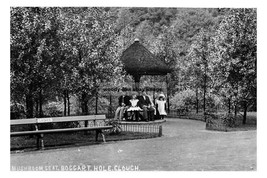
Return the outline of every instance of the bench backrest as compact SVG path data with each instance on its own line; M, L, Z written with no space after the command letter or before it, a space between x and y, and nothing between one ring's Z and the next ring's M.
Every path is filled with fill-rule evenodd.
M10 124L13 125L25 125L30 124L47 123L64 122L81 121L88 121L105 120L106 118L106 116L104 115L86 115L82 116L76 116L58 117L40 118L23 119L11 120Z

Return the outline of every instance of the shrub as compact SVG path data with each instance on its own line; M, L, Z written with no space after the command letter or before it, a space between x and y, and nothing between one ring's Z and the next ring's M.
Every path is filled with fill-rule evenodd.
M10 113L11 119L19 119L26 118L25 106L23 104L17 103L11 103L10 108Z
M57 102L49 102L44 108L44 115L50 117L61 117L63 114L63 103L59 101ZM59 122L57 123L45 123L40 125L40 129L49 129L54 128L52 129L69 128L76 127L80 124L76 122Z
M170 99L171 109L187 109L193 106L195 101L195 92L193 90L189 89L185 90L180 92L178 92Z
M232 114L226 113L228 114L209 114L205 116L206 118L206 129L210 130L214 130L227 131L227 128L232 128L236 126L236 119L234 115Z
M209 96L207 96L206 103L208 105L205 107L212 111L219 110L223 107L223 98L222 98L215 94L209 94Z
M63 111L62 104L63 106L62 102L49 102L44 108L44 115L46 116L53 117L57 117L62 116L62 109Z
M121 133L122 131L121 126L120 128L119 121L117 120L111 120L107 122L106 125L112 125L113 127L114 128L110 131L110 135L117 135Z

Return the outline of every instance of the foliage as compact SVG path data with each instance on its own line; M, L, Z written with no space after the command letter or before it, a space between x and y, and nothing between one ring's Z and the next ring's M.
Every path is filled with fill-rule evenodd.
M225 18L221 23L218 29L214 38L214 42L216 49L214 56L218 57L218 63L220 67L225 69L220 75L224 77L224 81L229 84L235 93L239 97L243 99L247 99L252 97L256 97L256 61L257 43L256 36L257 38L256 29L256 9L233 9L230 15Z
M187 108L192 105L195 101L195 92L189 89L188 89L186 90L185 90L181 92L177 92L170 100L171 105L172 109L176 109Z
M57 25L57 8L23 8L18 7L14 8L11 8L11 35L10 39L11 53L11 97L14 102L23 102L26 100L27 117L33 117L33 100L40 95L51 94L51 89L56 85L53 85L57 79L55 73L57 69L55 63L56 65L58 43L58 39L56 35Z
M50 102L46 105L45 106L44 111L44 115L46 116L57 117L62 116L63 109L62 106L62 102Z
M126 75L119 59L125 49L132 44L135 38L139 38L141 43L155 55L169 64L175 70L167 76L168 96L175 95L170 101L172 107L194 107L197 101L203 106L204 98L207 109L220 108L224 100L226 105L229 98L236 108L241 107L245 110L251 107L256 108L256 69L257 35L256 31L257 19L256 9L251 9L185 8L137 8L131 7L123 8L85 7L10 7L10 47L11 57L10 61L11 67L10 75L11 99L11 104L21 104L25 109L26 117L33 117L36 109L40 112L34 116L41 117L42 106L66 97L66 92L70 98L77 97L80 103L74 106L80 106L83 114L88 113L88 104L96 98L101 99L100 87L123 87L132 79ZM164 82L166 78L158 77L147 77L142 79L144 84ZM50 115L57 114L58 107L52 107ZM44 110L45 114L49 114Z
M25 109L24 105L23 105L19 103L11 103L10 108L11 115L11 119L19 119L27 117L25 115Z
M106 125L110 125L114 127L112 129L110 132L111 135L116 135L121 133L122 132L122 128L120 127L120 123L119 122L121 121L117 120L109 120L106 124Z
M237 112L237 108L243 108L244 114L244 118L243 123L246 124L246 113L249 107L256 105L256 90L257 86L256 77L257 69L256 71L257 45L257 35L256 30L257 22L256 9L232 9L227 17L224 18L220 24L218 30L217 30L213 39L214 52L213 56L217 59L217 68L222 69L215 72L218 77L217 87L221 93L233 99L235 107L235 112Z
M204 117L207 117L206 122L206 129L210 130L214 130L227 131L229 127L230 128L236 127L236 117L232 114L228 114L229 113L225 114L210 114Z
M88 95L92 95L97 92L97 88L101 83L111 79L112 76L119 75L121 66L118 61L119 55L116 42L117 35L114 32L112 13L107 12L102 8L29 8L16 7L11 9L11 91L12 95L11 97L14 102L26 102L27 117L33 117L33 108L35 99L42 104L45 100L52 96L60 95L67 89L72 92L79 95L86 93L82 100L88 101Z

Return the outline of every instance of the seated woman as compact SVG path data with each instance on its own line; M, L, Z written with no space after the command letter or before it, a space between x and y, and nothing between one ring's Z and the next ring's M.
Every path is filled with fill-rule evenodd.
M126 94L128 93L123 92L120 88L119 93L120 91L121 95L118 100L119 101L119 105L115 112L115 115L114 120L122 120L124 116L126 110L129 108L130 104L129 100L132 98Z
M139 111L143 111L142 110L138 105L139 100L136 98L138 96L134 93L132 96L132 99L130 99L131 106L127 109L127 112L131 112L130 113L131 118L132 122L135 116L135 120L138 121L139 121Z

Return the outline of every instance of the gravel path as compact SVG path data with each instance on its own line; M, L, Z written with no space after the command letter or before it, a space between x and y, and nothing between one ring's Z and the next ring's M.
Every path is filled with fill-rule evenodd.
M111 170L115 171L120 170L159 171L215 171L227 171L231 170L235 171L256 170L256 131L221 132L205 130L205 123L199 121L176 119L167 119L163 126L163 136L159 138L111 142L104 144L56 149L21 153L11 154L11 170L49 170L53 171L74 170L88 170L92 171Z

